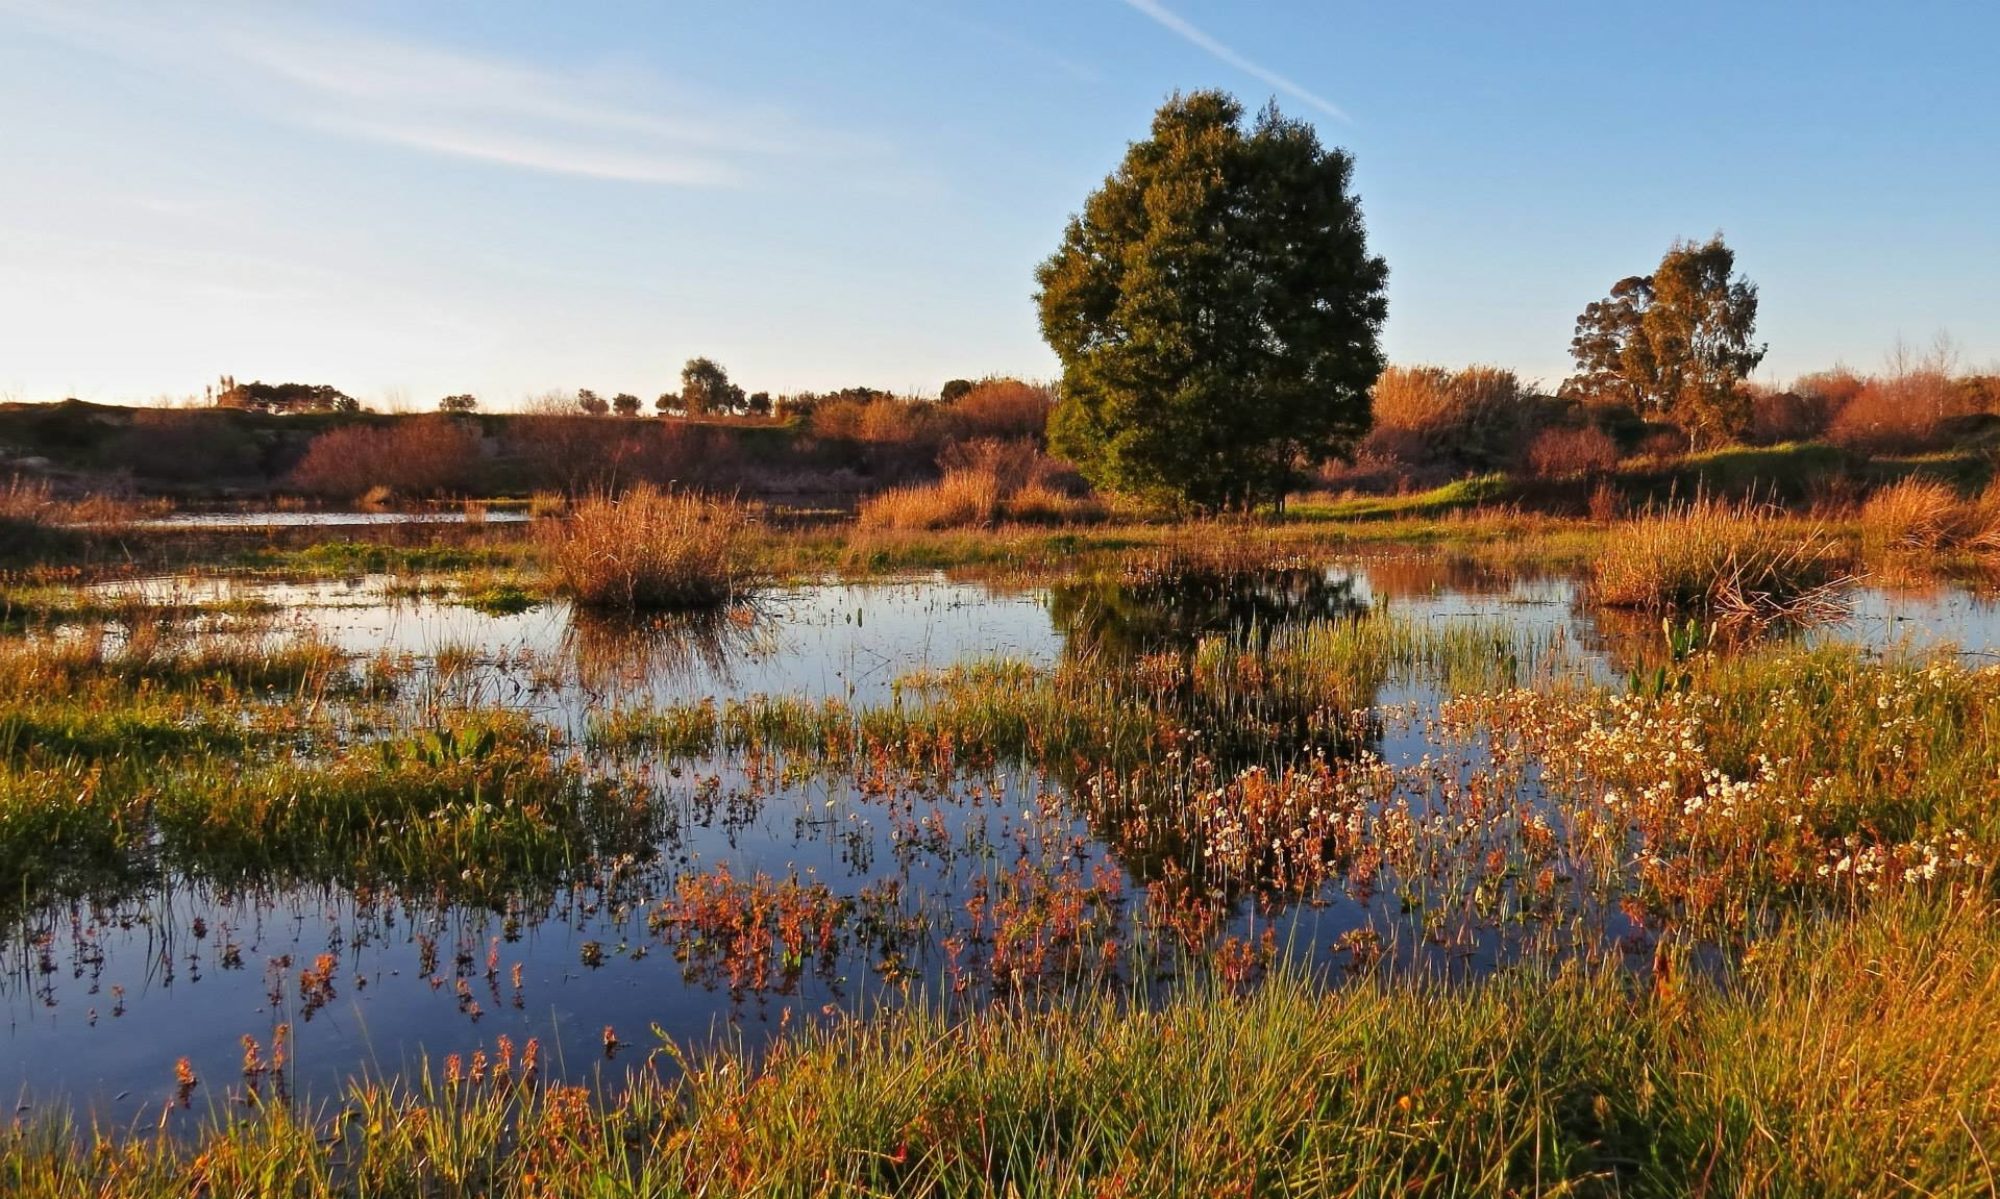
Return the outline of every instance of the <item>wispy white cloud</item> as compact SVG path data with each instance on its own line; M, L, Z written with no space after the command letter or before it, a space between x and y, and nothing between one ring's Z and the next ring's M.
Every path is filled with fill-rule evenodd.
M934 6L910 4L909 11L1005 48L1025 57L1045 64L1083 83L1095 84L1103 82L1102 74L1093 66L1061 54L1037 42L984 22L950 13Z
M1154 0L1122 0L1125 4L1216 59L1265 83L1278 91L1312 107L1329 116L1342 121L1352 119L1340 107L1282 75L1247 58Z
M163 20L143 10L114 10L87 3L40 9L0 0L0 6L80 45L142 65L182 69L198 63L191 75L244 95L261 115L335 134L514 168L599 179L686 186L739 186L806 165L863 162L879 169L887 154L870 140L807 125L774 108L698 95L641 72L562 70L290 20L277 8L214 15L182 9Z

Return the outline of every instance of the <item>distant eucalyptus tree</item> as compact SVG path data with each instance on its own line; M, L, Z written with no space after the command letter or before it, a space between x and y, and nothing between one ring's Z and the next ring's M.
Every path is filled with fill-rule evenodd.
M1616 283L1607 298L1590 304L1577 319L1571 351L1579 370L1564 384L1564 392L1582 398L1620 402L1667 417L1682 425L1697 444L1715 445L1740 436L1750 423L1751 399L1741 384L1762 360L1767 347L1752 342L1759 303L1755 285L1734 271L1734 255L1719 233L1704 244L1676 240L1652 275L1629 277Z

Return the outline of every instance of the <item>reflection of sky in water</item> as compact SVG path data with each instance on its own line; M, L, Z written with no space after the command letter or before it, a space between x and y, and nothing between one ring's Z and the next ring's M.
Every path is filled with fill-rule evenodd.
M670 622L647 636L645 627L596 620L577 638L568 604L553 601L516 614L491 614L439 601L386 596L386 575L323 582L271 583L224 579L169 579L107 585L103 590L192 603L250 599L274 604L358 659L385 652L428 657L449 646L490 662L564 658L593 650L606 658L605 685L621 699L668 701L709 696L796 695L874 703L889 698L893 681L910 672L980 658L1013 658L1046 665L1060 654L1064 638L1047 611L1047 593L933 579L803 586L770 592L710 649L675 652L675 641L699 642L700 636L677 634ZM1376 588L1365 566L1334 569L1333 576L1354 578L1356 597L1404 619L1436 624L1467 620L1504 624L1540 644L1557 643L1601 661L1622 640L1659 638L1657 618L1593 610L1575 580L1557 577L1507 581L1481 590ZM1849 593L1850 616L1812 630L1809 640L1857 642L1874 649L1950 646L1975 659L2000 655L2000 602L1953 588L1907 593L1860 587Z
M681 965L645 928L648 900L671 888L675 871L730 863L737 873L810 874L846 897L883 878L898 879L914 908L945 918L960 910L968 879L1011 863L1023 805L1036 787L1009 778L998 801L969 801L965 792L915 801L959 842L983 829L996 851L947 861L920 851L898 858L887 805L840 782L794 784L734 813L699 797L732 794L741 777L724 768L718 792L702 777L712 766L658 779L680 814L681 833L662 872L624 906L586 892L528 912L515 941L502 940L497 984L483 977L489 943L506 932L502 912L371 910L343 892L229 898L181 883L97 914L77 905L41 922L47 951L9 935L0 998L7 1025L0 1081L43 1102L69 1096L118 1121L151 1114L170 1089L173 1058L187 1053L205 1080L197 1109L234 1083L243 1034L267 1043L274 1022L291 1022L301 1083L320 1094L358 1069L399 1070L421 1053L469 1052L502 1032L561 1048L570 1076L589 1077L603 1025L641 1043L654 1022L677 1038L701 1040L729 1021L743 1022L753 1043L787 1007L807 1019L828 1002L852 1003L883 991L866 953L845 955L833 980L806 976L796 996L741 999L682 980ZM357 658L471 649L484 700L522 703L572 727L613 703L770 694L885 702L898 676L980 657L1053 662L1064 648L1046 594L936 580L811 586L780 590L698 650L676 649L676 629L650 633L599 623L576 629L563 603L497 616L430 600L385 599L386 577L300 584L184 579L107 587L187 602L256 599L288 609L279 628L311 627ZM1598 621L1569 579L1487 579L1477 586L1372 583L1361 566L1355 594L1411 621L1504 623L1554 658L1567 656L1601 679L1621 676L1621 645L1659 635L1657 620ZM1851 619L1813 634L1877 646L1954 644L1984 660L2000 649L2000 607L1959 591L1916 594L1858 591ZM1311 947L1370 921L1396 935L1395 898L1364 904L1336 894L1327 905L1291 907L1277 916L1280 940ZM323 951L339 957L338 998L305 1022L297 1010L297 972ZM1377 749L1391 761L1413 762L1435 751L1419 720L1389 719ZM1394 681L1376 697L1383 707L1435 704L1435 685ZM475 1024L461 1011L450 980L459 951L471 957L468 982L485 1015ZM445 986L433 990L420 971L417 932L435 937ZM289 954L282 1009L269 1009L266 964ZM933 948L919 943L912 965L920 982L936 983L941 966ZM601 944L608 962L595 970L581 962L584 942ZM1467 944L1451 950L1490 963L1492 944ZM243 967L223 968L222 946L237 943ZM514 1008L510 973L522 965L522 1007Z
M130 522L126 527L141 529L244 529L369 527L411 525L439 525L477 523L523 523L529 519L526 513L511 511L491 511L469 516L464 512L265 512L192 512Z
M604 673L628 679L655 701L757 694L847 698L866 704L888 699L895 679L914 670L947 666L974 657L1007 657L1048 664L1060 650L1060 640L1036 592L996 592L977 585L926 581L801 587L776 591L761 598L748 628L723 637L725 654L675 653L672 622L650 638L647 624L589 621L581 646L615 660L622 649L632 654L635 671L621 672L613 660ZM296 618L345 652L364 659L384 652L428 657L447 647L471 649L483 661L515 661L527 656L555 659L575 652L569 605L553 601L517 614L495 615L437 601L384 597L387 577L369 576L345 581L266 584L227 580L168 580L108 587L189 603L255 599L297 611ZM673 669L647 671L662 660Z

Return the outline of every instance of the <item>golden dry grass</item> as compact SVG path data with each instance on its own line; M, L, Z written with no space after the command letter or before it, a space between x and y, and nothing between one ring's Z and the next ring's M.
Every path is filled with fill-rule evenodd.
M555 589L585 608L628 611L683 610L721 606L745 594L756 582L746 543L754 516L744 504L681 492L664 492L642 484L617 497L599 495L576 502L567 519L543 521L537 533Z
M858 513L858 526L863 529L930 530L993 524L1000 502L1000 488L994 476L977 470L950 471L935 484L892 488L862 503Z
M1617 525L1596 562L1593 585L1597 600L1610 606L1704 614L1721 618L1792 619L1816 615L1838 606L1838 594L1852 579L1847 551L1826 527L1786 517L1774 509L1749 503L1730 504L1704 499L1651 512Z
M1861 508L1860 517L1865 542L1874 547L1896 550L1935 551L1958 541L1965 529L1968 510L1955 490L1946 484L1931 480L1907 479L1877 491Z

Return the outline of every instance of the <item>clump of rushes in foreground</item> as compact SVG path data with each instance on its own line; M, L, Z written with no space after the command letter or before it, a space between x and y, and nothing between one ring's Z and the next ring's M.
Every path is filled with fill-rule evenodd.
M599 495L576 502L567 518L541 523L538 534L555 589L583 608L629 612L683 610L719 607L744 596L757 582L746 545L753 515L744 504L682 492L664 492L643 484L615 497Z
M1596 599L1609 606L1703 614L1724 620L1794 621L1818 618L1839 612L1841 592L1854 581L1847 554L1836 537L1821 525L1787 518L1775 509L1750 503L1730 504L1704 499L1639 516L1615 527L1596 563L1593 583Z
M1207 983L1160 1002L1099 999L1043 1011L1004 1006L952 1017L920 1004L790 1037L757 1062L735 1051L690 1056L669 1044L621 1095L541 1082L514 1064L511 1043L399 1083L360 1082L329 1108L262 1103L189 1141L30 1118L0 1133L0 1191L120 1199L191 1194L438 1195L1090 1195L1615 1194L1628 1196L1986 1194L2000 1105L2000 1060L1985 1042L2000 1013L2000 938L1986 902L1964 898L1896 905L1852 922L1795 924L1723 980L1671 973L1642 985L1614 966L1511 970L1472 985L1358 983L1329 989L1285 970L1247 996Z

